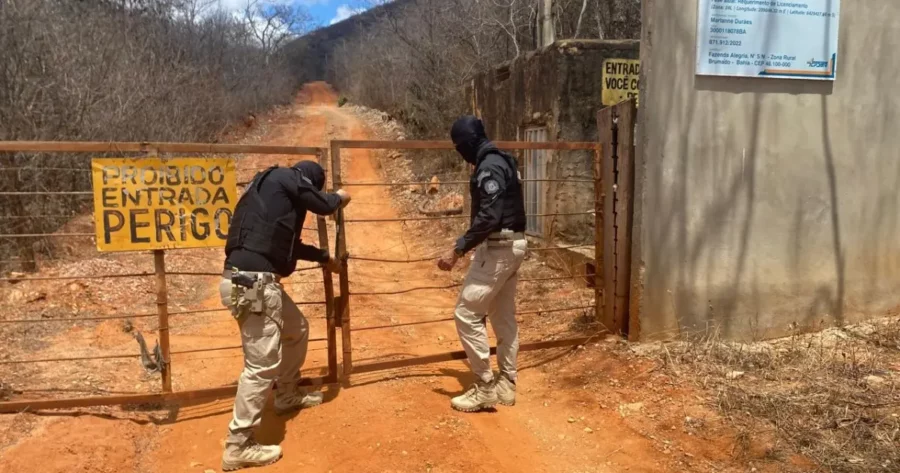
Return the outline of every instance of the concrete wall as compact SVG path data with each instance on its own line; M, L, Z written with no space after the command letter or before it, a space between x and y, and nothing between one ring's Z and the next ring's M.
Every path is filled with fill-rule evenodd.
M639 41L564 40L478 75L468 91L474 112L484 120L489 136L497 140L524 140L520 130L533 126L546 126L549 141L597 141L596 113L601 108L602 64L606 58L638 58ZM575 213L593 210L593 189L588 183L547 183L544 213ZM587 243L593 240L593 216L558 216L545 222L545 238L572 243ZM592 175L592 155L587 151L552 153L547 176L552 179L590 179Z
M638 136L632 310L639 310L642 338L658 338L709 325L720 328L726 336L742 339L772 337L790 333L792 323L809 330L827 324L850 322L894 310L900 303L900 155L900 133L896 132L900 109L900 67L893 54L900 40L900 1L842 2L837 81L825 82L700 77L694 75L697 0L644 0L642 51L643 72Z

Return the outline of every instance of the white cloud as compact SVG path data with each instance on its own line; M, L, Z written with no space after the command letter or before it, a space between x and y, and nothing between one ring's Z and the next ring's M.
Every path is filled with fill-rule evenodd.
M333 25L365 11L365 9L361 8L354 8L346 4L344 4L337 7L336 15L329 23L329 25Z
M306 6L322 5L326 5L333 0L265 0L265 3L275 3L292 4L294 3ZM222 9L228 11L243 10L246 6L249 0L219 0L219 3Z

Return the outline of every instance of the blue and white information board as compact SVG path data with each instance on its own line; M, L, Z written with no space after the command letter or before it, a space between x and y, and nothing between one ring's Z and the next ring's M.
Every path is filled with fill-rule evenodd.
M696 74L703 75L824 80L835 80L837 64L840 0L699 0L698 34Z

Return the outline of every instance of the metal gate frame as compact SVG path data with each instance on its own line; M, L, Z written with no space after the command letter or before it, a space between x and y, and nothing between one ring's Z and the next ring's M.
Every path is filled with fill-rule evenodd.
M354 366L352 360L352 347L350 305L352 293L349 289L348 262L349 257L346 244L346 223L352 223L339 214L337 220L339 238L335 248L342 261L342 267L339 278L340 296L335 298L335 319L341 329L342 343L342 362L341 379L348 379L350 375L455 360L465 359L467 354L463 350ZM423 141L337 140L331 142L331 167L333 190L356 185L377 185L388 186L418 184L413 182L405 183L362 184L344 183L341 168L341 150L346 149L391 150L455 150L451 141ZM504 150L548 150L563 151L582 150L593 151L595 168L603 161L604 148L600 143L588 142L542 142L498 141L495 145ZM579 214L593 214L595 221L595 239L594 243L596 267L600 269L603 251L603 209L606 194L601 183L602 175L595 172L592 180L594 188L594 210ZM567 339L521 344L520 352L563 347L572 347L584 344L594 337L579 337ZM565 310L594 309L595 318L599 321L602 310L603 290L600 270L595 270L593 275L595 302L594 306L530 312L520 312L519 314L551 312ZM423 217L418 219L389 219L393 220L429 220L459 217ZM530 249L530 251L559 250L563 248ZM573 215L562 213L555 213L538 216ZM559 179L541 179L541 181L564 181ZM491 347L491 353L496 353L496 347ZM447 182L443 184L458 184L461 182ZM400 264L404 261L392 261Z
M221 276L221 272L201 273L167 273L165 266L165 250L154 250L154 272L129 276L140 277L156 276L157 314L159 325L159 343L162 356L161 371L161 392L156 393L0 402L0 413L12 413L26 410L57 409L111 405L123 405L224 398L235 396L237 385L173 392L171 380L171 355L180 353L170 351L169 334L169 315L168 306L166 275L202 276ZM196 143L113 142L41 142L13 141L0 143L0 152L81 153L139 153L147 157L156 157L160 153L213 154L260 154L302 156L315 156L320 163L327 163L328 148L285 146L210 144ZM318 385L337 382L338 376L334 315L333 286L331 273L323 268L325 301L320 303L326 307L328 354L328 374L323 377L303 379L305 385ZM319 244L323 248L328 248L328 236L325 219L320 217L318 221ZM133 318L133 315L103 317L104 320ZM193 350L188 353L222 350L226 348L212 348L207 350ZM6 323L34 323L30 320L6 321ZM76 321L80 319L52 319L51 322ZM55 234L42 235L24 235L28 237L51 237ZM52 361L64 362L73 360L61 359ZM304 269L317 270L318 266ZM44 280L60 278L34 278ZM110 357L96 357L93 359L104 359ZM20 282L30 278L18 278ZM74 236L94 236L92 234Z
M593 275L595 306L524 312L518 315L590 308L610 333L620 331L606 314L621 312L623 306L612 302L626 300L628 295L617 291L624 280L616 269L630 266L629 255L623 246L625 231L630 235L630 198L624 198L622 185L633 177L633 152L613 145L613 140L631 142L634 133L621 132L611 137L600 120L601 143L583 142L495 142L503 150L549 150L562 151L585 150L594 152L594 210L575 214L554 213L541 216L593 214L595 225L594 247L596 268ZM316 156L321 165L332 172L333 191L353 184L343 182L341 175L341 149L413 150L454 150L450 141L383 141L337 140L330 143L330 161L328 148L280 146L230 145L191 143L107 142L0 142L0 152L51 152L142 153L149 157L162 153L238 154L269 154L303 156ZM327 328L328 372L326 376L304 380L309 385L333 384L354 374L454 360L465 359L465 351L459 351L353 366L347 248L345 231L347 222L340 212L336 219L337 231L334 254L341 257L342 263L339 278L340 295L335 295L332 275L323 268ZM160 346L166 363L162 375L162 393L0 402L0 413L19 412L26 410L79 408L96 406L197 401L232 397L236 394L237 385L176 392L171 391L171 354L169 346L167 293L164 249L154 252L155 272L138 276L156 276ZM521 344L520 351L576 346L586 343L592 336L542 342ZM320 248L329 249L328 232L324 217L317 218ZM620 131L623 123L633 123L634 115L627 107L618 115ZM342 360L338 367L336 329L341 328ZM190 273L196 276L216 276L221 273ZM615 157L612 161L603 159L605 155ZM568 247L542 249L560 250ZM598 118L605 120L603 111ZM627 225L619 218L627 218Z

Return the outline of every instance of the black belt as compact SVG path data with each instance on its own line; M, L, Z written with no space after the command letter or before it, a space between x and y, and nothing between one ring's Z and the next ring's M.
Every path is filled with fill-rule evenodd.
M505 233L509 236L500 236L488 237L488 241L508 241L515 240L515 235L524 233L524 231L517 232L508 229L504 229L499 232L494 232L491 234L500 233Z
M249 274L260 274L264 276L264 283L273 282L279 282L283 277L275 273L267 272L245 271L240 271L240 273ZM233 273L233 269L225 269L222 274L223 278L231 280ZM265 277L268 276L269 278Z

